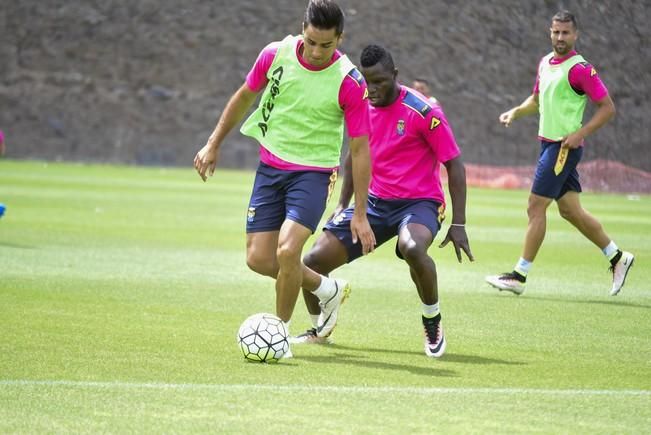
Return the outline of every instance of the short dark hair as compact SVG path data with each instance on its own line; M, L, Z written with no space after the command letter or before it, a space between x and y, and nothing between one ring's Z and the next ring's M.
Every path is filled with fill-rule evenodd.
M335 29L336 36L343 34L345 17L343 11L338 4L330 0L310 0L307 7L304 18L304 26L312 25L315 28L323 30Z
M378 45L371 44L365 47L362 52L360 56L360 63L363 68L371 67L379 63L386 69L394 70L395 68L394 62L392 57L390 53L384 48Z
M552 22L556 21L559 22L570 22L572 23L574 28L578 30L578 26L577 21L575 15L570 12L567 10L562 10L558 12L552 17Z

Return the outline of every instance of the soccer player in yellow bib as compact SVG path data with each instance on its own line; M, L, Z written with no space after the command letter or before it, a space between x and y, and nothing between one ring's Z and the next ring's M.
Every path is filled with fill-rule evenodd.
M579 34L575 16L567 11L559 11L552 19L550 33L553 51L541 59L533 92L523 103L501 114L498 120L507 127L515 120L528 115L539 114L540 118L538 135L541 142L541 151L528 203L528 225L522 254L511 273L486 277L487 282L500 290L510 291L518 295L524 292L527 276L544 239L546 230L546 210L553 200L557 201L560 215L574 226L588 239L600 248L610 262L613 275L610 295L617 295L623 286L628 272L634 261L633 254L620 250L605 232L599 221L581 206L579 195L581 189L577 167L583 152L584 139L607 123L615 114L614 104L594 67L575 51L574 46ZM590 120L583 126L583 115L588 98L597 106L596 111Z
M325 209L327 198L333 187L339 162L345 124L350 139L349 144L353 157L353 173L357 206L351 228L365 255L374 249L375 239L366 216L366 203L370 174L367 88L362 76L346 55L337 49L343 38L344 15L339 5L330 0L310 0L305 13L302 35L291 35L267 45L261 52L240 89L231 97L206 145L195 155L194 167L204 181L215 171L221 144L226 136L244 117L261 93L259 105L242 125L240 132L257 140L260 145L260 161L246 215L247 248L247 264L254 272L276 279L276 314L288 325L301 287L310 289L321 302L322 314L319 323L321 334L328 335L336 323L338 308L350 291L350 285L343 280L321 276L305 266L301 260L302 249L308 238L315 230Z

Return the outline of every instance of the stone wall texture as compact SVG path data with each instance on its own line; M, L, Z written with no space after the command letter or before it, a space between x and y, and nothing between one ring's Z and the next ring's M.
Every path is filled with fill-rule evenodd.
M300 31L306 0L239 1L103 0L0 0L0 125L7 137L9 158L131 163L149 165L191 165L194 154L204 144L229 97L240 86L260 50L269 42ZM497 123L498 114L523 100L531 91L539 58L550 51L549 30L550 17L560 8L570 9L578 16L580 29L578 49L595 66L609 89L618 110L616 119L588 140L584 160L612 159L651 172L650 128L651 104L651 1L612 0L532 1L500 0L490 1L340 0L347 15L345 41L342 48L356 63L363 46L373 42L391 49L403 84L421 76L432 81L434 95L442 102L468 163L497 165L521 165L534 163L538 152L535 117L518 122L507 130ZM234 131L222 147L222 167L254 167L257 161L257 146Z

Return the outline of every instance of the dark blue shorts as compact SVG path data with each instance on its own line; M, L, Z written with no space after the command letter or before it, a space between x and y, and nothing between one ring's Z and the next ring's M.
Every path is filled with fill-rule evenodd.
M375 236L378 247L398 234L401 228L410 223L417 223L425 226L431 231L433 239L440 229L444 214L444 207L436 201L423 199L385 200L369 195L367 206L367 217ZM324 230L330 231L334 235L344 244L348 253L348 262L351 262L362 255L362 247L360 241L354 244L350 227L354 208L350 207L337 215L325 225ZM397 249L396 253L400 256Z
M246 232L249 233L279 230L286 219L290 219L310 229L315 232L326 206L330 182L334 183L332 174L327 172L307 171L289 171L277 169L261 162L256 173L253 189L247 212Z
M537 195L557 200L569 191L582 192L577 167L583 153L583 146L569 151L566 162L560 174L556 175L554 169L560 148L560 142L550 142L541 140L541 150L535 173L534 179L531 192Z

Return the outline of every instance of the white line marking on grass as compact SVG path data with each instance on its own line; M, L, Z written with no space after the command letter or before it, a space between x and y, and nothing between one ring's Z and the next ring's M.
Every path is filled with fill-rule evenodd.
M323 392L376 394L391 393L418 394L426 395L439 394L505 394L509 395L530 394L580 396L651 396L651 390L585 389L552 389L518 388L462 387L416 387L348 386L295 385L239 384L205 384L183 383L144 383L111 381L113 382L56 380L0 380L0 387L21 386L70 387L91 388L137 389L204 390L225 391L252 390L256 391Z

